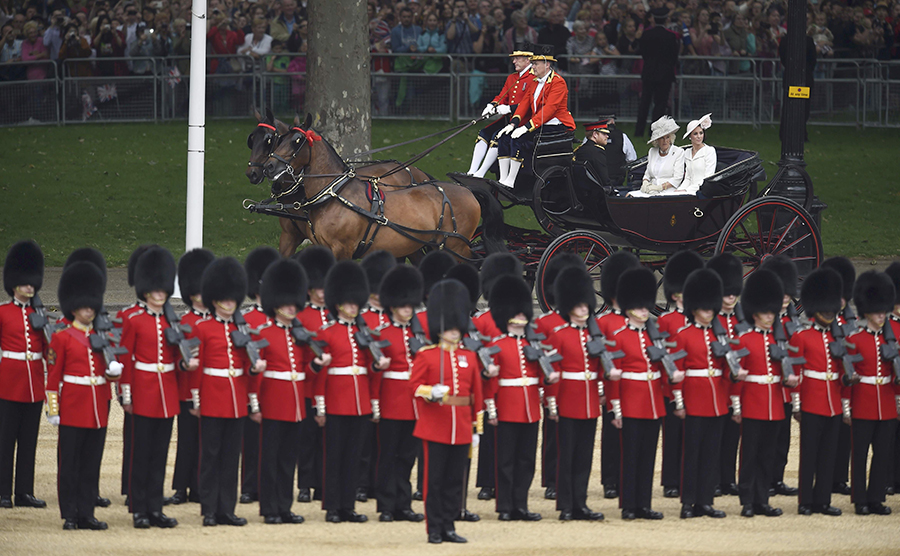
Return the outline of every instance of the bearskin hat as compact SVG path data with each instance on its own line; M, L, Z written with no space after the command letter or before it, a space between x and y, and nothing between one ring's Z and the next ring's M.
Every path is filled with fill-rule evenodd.
M245 259L244 266L248 283L247 294L250 299L254 299L259 295L262 277L263 274L269 265L281 258L280 253L270 246L259 246L251 251Z
M189 305L192 297L201 293L201 283L203 272L208 265L215 260L215 256L211 251L201 248L195 248L183 254L179 260L177 270L179 289L183 300Z
M64 269L58 285L58 297L62 313L70 322L74 322L74 311L86 307L94 308L95 314L99 312L103 304L103 296L105 288L105 278L100 268L90 262L84 260L72 262Z
M481 294L479 274L476 268L466 263L462 263L456 265L446 272L446 278L451 279L456 279L465 285L469 293L469 299L470 303L469 310L471 312L475 310L479 298Z
M561 270L569 266L584 266L584 260L579 255L569 252L564 252L551 258L544 269L542 282L542 286L547 304L552 307L556 306L554 284Z
M107 268L104 255L96 249L89 247L82 247L74 250L68 257L63 266L63 271L72 264L79 261L84 261L92 263L100 270L103 277L103 287L105 292L107 277Z
M817 313L839 312L842 307L842 280L840 274L832 268L820 267L809 274L801 286L800 299L805 313L811 316Z
M759 313L766 313L770 312L779 315L781 311L784 292L782 281L773 271L763 269L759 269L749 275L742 291L741 302L748 323L753 324L753 315Z
M856 277L856 271L852 262L845 257L836 256L825 260L821 266L831 268L835 270L841 275L842 281L842 297L848 304L853 298L854 288Z
M34 241L24 240L13 245L8 252L5 261L3 273L4 288L8 295L13 296L15 287L22 285L32 285L36 292L40 290L43 281L44 267L44 257L40 248Z
M426 254L419 263L418 268L423 276L424 288L426 299L433 285L442 280L447 272L456 265L456 261L454 257L445 251L439 250L435 250Z
M609 303L616 299L618 279L624 271L640 266L640 261L634 254L628 251L620 250L607 257L602 266L600 284L601 290L601 294L605 301Z
M292 256L304 269L308 279L308 289L321 289L325 287L325 277L330 269L336 262L333 252L329 248L319 245L314 245L305 248L301 251Z
M247 278L245 268L233 257L224 257L213 260L204 270L201 280L201 292L203 305L211 311L213 311L215 301L226 300L234 300L239 307L244 300L247 290Z
M334 317L338 315L337 306L347 303L357 304L361 310L367 303L370 291L365 272L359 264L354 261L344 260L336 263L331 268L325 278L325 286L324 290L326 306Z
M366 273L369 285L372 294L378 294L384 277L389 271L397 265L396 258L386 250L378 250L369 254L363 258L360 264Z
M143 300L148 292L162 289L169 296L173 295L176 272L176 265L173 255L166 249L158 246L147 249L139 258L134 269L134 283L135 291L139 299Z
M420 271L415 267L406 264L398 265L388 271L381 282L378 292L381 305L386 308L410 306L416 307L422 303L424 295L423 279Z
M652 271L644 267L628 269L622 273L617 284L617 302L622 312L642 308L653 309L656 304L657 283Z
M861 273L855 283L853 300L859 314L863 315L874 313L890 313L893 309L895 298L894 286L890 277L886 273L873 270Z
M894 285L896 294L895 301L894 305L900 305L900 262L894 262L886 268L885 272L891 279Z
M722 253L713 257L707 261L706 267L716 272L722 281L723 285L723 296L739 296L743 287L743 266L740 260L732 254L728 253Z
M480 272L480 279L481 289L485 298L489 298L491 293L491 289L493 285L499 277L505 275L522 276L523 272L523 265L515 256L510 253L495 253L490 255L485 259Z
M707 268L695 270L690 274L685 282L683 294L684 313L689 320L693 320L693 312L697 310L712 310L716 315L721 310L723 294L723 283L717 272Z
M129 257L127 265L127 283L129 287L134 287L135 284L134 279L134 275L135 267L139 258L149 249L152 247L159 247L155 244L143 244L134 249Z
M287 305L295 305L299 312L305 305L308 287L308 281L305 272L298 262L288 259L280 259L269 265L263 273L259 291L262 311L271 318L275 318L275 312L277 308Z
M507 330L509 319L522 312L530 324L533 318L532 290L521 276L501 276L495 282L495 286L492 290L489 300L490 313L499 330L503 333Z
M764 261L760 268L772 271L781 279L785 295L795 298L798 296L798 270L796 265L793 260L784 255L777 255Z
M695 252L685 250L676 253L669 257L664 269L663 276L663 281L664 293L668 301L673 301L672 296L677 293L683 292L687 277L694 271L704 267L705 262L701 256Z
M554 294L556 302L556 309L565 320L569 321L569 314L574 307L582 303L587 304L591 315L596 311L596 294L594 281L583 265L565 267L558 273L554 285Z
M429 292L427 304L427 320L430 338L433 343L438 343L442 332L447 330L458 329L463 334L467 331L470 318L468 308L469 293L464 284L454 279L445 279L436 283Z

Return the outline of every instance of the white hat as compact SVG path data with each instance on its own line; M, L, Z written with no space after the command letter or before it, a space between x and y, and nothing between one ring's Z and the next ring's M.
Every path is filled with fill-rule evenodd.
M688 137L697 126L699 126L704 130L708 129L712 125L711 116L710 112L699 119L691 121L686 128L686 131L682 139L687 139Z
M650 140L646 143L651 144L658 139L677 132L680 127L670 116L663 116L651 124L651 135Z

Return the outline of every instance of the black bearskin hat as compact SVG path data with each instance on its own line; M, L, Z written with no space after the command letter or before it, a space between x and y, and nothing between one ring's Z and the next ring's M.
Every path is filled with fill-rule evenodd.
M179 260L177 271L178 281L180 293L186 304L190 306L192 297L201 293L201 283L203 272L208 265L215 260L215 256L211 251L201 248L195 248L183 254Z
M262 276L268 266L282 258L280 252L269 246L259 246L250 252L245 259L244 266L247 276L248 285L247 294L250 299L254 299L259 295L260 291Z
M139 257L134 269L134 287L138 298L144 301L146 293L157 290L164 290L169 297L173 294L176 274L176 264L173 256L167 249L156 246L148 249Z
M436 283L429 292L427 306L427 319L430 339L435 344L439 342L441 333L447 330L458 329L463 334L467 331L470 320L468 306L469 293L465 285L454 279L445 279Z
M103 287L105 292L107 277L107 268L104 255L96 249L89 247L82 247L74 250L68 257L63 266L63 271L72 264L79 261L84 261L92 263L100 270L103 277Z
M479 275L478 270L474 267L466 263L459 263L446 272L446 278L451 279L456 279L465 285L469 292L469 297L470 305L469 309L470 313L474 311L479 298L481 294Z
M693 320L693 311L698 310L712 310L716 315L721 310L723 294L723 287L722 280L716 272L710 269L704 268L695 271L690 274L684 284L683 299L684 313L689 320Z
M519 313L523 313L530 324L533 318L532 290L521 276L501 276L495 282L495 286L492 290L489 300L490 313L499 330L504 333L507 329L509 320Z
M900 262L894 262L886 268L885 272L891 279L894 285L896 295L894 305L900 305Z
M269 265L263 273L259 292L262 311L271 318L275 318L275 312L277 308L287 305L295 305L299 311L305 306L307 292L307 278L305 272L298 262L288 259L281 259Z
M26 240L15 243L9 250L5 260L3 274L4 288L8 295L13 296L15 287L22 285L32 285L37 293L42 286L44 270L44 256L39 246L31 240Z
M739 296L743 287L743 266L740 260L732 254L728 253L721 253L708 260L705 267L712 270L718 274L723 284L723 296Z
M747 322L753 324L753 314L773 312L776 316L781 313L784 291L781 279L771 270L759 269L749 275L742 291L741 300Z
M308 289L321 289L325 287L325 277L330 269L336 262L333 252L329 248L319 245L314 245L305 248L301 251L292 256L304 269L308 279Z
M335 318L338 314L337 306L347 303L357 304L360 310L366 305L369 297L369 287L365 272L359 264L354 261L344 260L336 263L331 268L325 278L325 286L324 290L326 306Z
M845 257L836 256L825 260L821 266L831 268L835 270L841 275L842 281L842 297L847 304L853 299L853 295L856 276L856 271L852 262Z
M583 265L564 267L556 278L554 285L554 294L556 302L556 309L565 320L569 321L569 314L574 307L582 303L587 304L591 315L596 311L596 295L594 281Z
M364 257L360 263L363 269L366 273L370 289L370 293L375 294L379 293L383 278L393 268L397 265L396 258L386 250L377 250Z
M388 271L381 282L378 292L381 305L386 308L410 306L415 307L421 304L424 296L423 279L420 270L410 265L402 265L396 265Z
M205 268L201 280L201 292L203 305L210 311L214 311L214 302L222 300L234 300L239 307L245 298L247 289L247 279L246 272L242 265L234 257L222 257L213 261Z
M777 255L766 260L760 265L760 269L768 270L773 272L781 279L785 295L795 298L798 296L798 271L796 265L793 260L784 255Z
M617 302L620 308L624 312L629 310L642 308L653 309L656 304L657 283L652 271L644 267L639 267L624 271L619 279L617 286Z
M129 258L127 265L127 283L129 287L134 287L135 284L134 279L134 275L135 267L139 258L149 249L152 247L159 247L155 244L143 244L134 249Z
M677 293L683 292L687 277L694 271L704 267L705 262L701 256L695 252L685 250L676 253L669 257L664 269L663 276L663 281L664 293L668 301L673 301L672 296Z
M861 273L855 283L853 300L859 314L864 315L874 313L890 313L893 309L895 297L894 286L890 277L883 272L873 270Z
M483 263L480 274L480 282L482 292L486 299L490 299L491 288L500 276L506 275L523 276L523 265L515 256L510 253L495 253L488 256Z
M618 279L624 271L640 266L640 261L634 254L628 251L620 250L607 257L602 266L600 283L601 293L606 303L610 303L616 299Z
M556 307L554 286L555 281L562 269L571 266L584 266L584 260L577 254L568 252L564 252L551 258L544 270L542 284L546 301L551 307Z
M74 312L79 309L87 307L94 309L95 313L99 312L103 304L103 296L105 288L105 278L101 270L94 264L87 261L74 261L65 268L60 278L58 286L58 297L62 313L70 322L74 322Z
M839 273L832 268L820 267L809 274L801 286L800 299L805 313L811 316L817 313L839 312L842 307L842 279Z
M446 251L436 250L426 254L419 263L418 268L423 276L424 290L426 299L433 285L442 280L447 272L456 265L456 259Z

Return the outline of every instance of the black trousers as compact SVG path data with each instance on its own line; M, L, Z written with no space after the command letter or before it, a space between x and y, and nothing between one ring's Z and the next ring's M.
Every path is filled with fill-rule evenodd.
M96 498L98 494L97 488L107 429L106 428L92 429L59 425L58 461L58 495L61 517L65 519L88 519L93 517Z
M635 134L638 138L643 135L650 109L651 100L654 106L653 110L652 121L655 121L666 113L667 109L669 96L672 85L672 81L649 81L645 79L642 82L642 90L638 110L637 121L635 130Z
M792 404L789 402L784 404L784 409L785 417L781 422L778 432L776 455L776 459L773 471L772 482L783 482L784 478L784 473L787 462L790 446L792 414L793 409Z
M558 450L557 423L549 418L549 409L543 408L542 435L542 446L541 450L542 464L542 470L541 487L555 487L557 470Z
M363 426L362 437L362 449L359 468L357 485L359 489L367 493L375 492L377 465L378 445L378 428L377 424L367 420Z
M827 506L831 503L836 448L842 419L841 414L831 417L802 412L800 426L799 505L815 504Z
M851 426L846 424L842 421L840 426L837 447L835 456L834 483L849 483L850 475L849 476L851 453Z
M137 415L132 415L132 455L129 484L130 502L130 511L135 514L140 513L161 512L163 505L163 489L168 451L174 418L154 418Z
M180 412L177 419L178 434L175 464L172 483L172 488L177 491L187 491L189 488L192 494L199 493L198 482L199 454L199 418L191 414L189 410L193 409L193 401L180 401Z
M122 461L121 484L121 495L129 496L129 488L132 452L132 434L133 428L132 419L132 415L124 412L123 435L123 450Z
M895 485L895 493L900 494L897 490L896 485L900 484L900 425L897 425L894 440L894 465L892 477L890 479L888 485Z
M621 449L621 437L620 430L613 425L614 413L603 408L603 419L601 435L601 481L604 486L611 487L617 487L620 479Z
M258 495L259 489L259 477L260 425L251 420L249 415L243 419L243 432L241 456L241 494Z
M586 507L587 489L590 477L592 465L597 423L597 419L571 419L560 416L558 422L558 434L559 452L557 482L557 497L556 508L560 511L568 510L572 511Z
M355 506L355 498L358 480L359 461L361 454L363 428L371 415L358 416L336 415L329 414L326 418L324 434L323 487L323 510L353 510Z
M723 429L721 448L720 464L717 476L717 484L724 485L736 483L737 454L741 436L741 426L732 419L733 414L733 410L729 409Z
M496 429L496 508L498 512L509 512L528 509L528 492L534 477L536 462L537 439L539 423L521 423L500 421Z
M852 426L851 501L855 504L867 504L884 502L891 468L893 464L891 460L893 453L893 443L897 421L893 420L878 421L874 420L852 419ZM867 483L866 463L870 445L872 449L872 456Z
M421 441L413 436L416 420L403 420L381 419L377 428L377 457L373 464L377 470L376 479L377 511L392 513L399 510L411 509L412 492L410 478L417 454L421 447Z
M292 508L294 471L300 444L301 430L301 422L293 422L263 419L261 429L259 501L260 515L271 516L289 513Z
M768 503L768 493L772 480L777 448L777 435L782 421L770 421L750 419L745 417L742 422L741 458L740 462L739 481L740 501L742 505L760 505Z
M309 397L305 401L307 418L301 421L297 469L297 486L301 489L321 489L323 452L322 429L316 422L314 418L316 414L314 402Z
M18 402L0 399L0 495L9 496L13 495L13 471L15 467L15 495L34 495L35 458L38 434L43 403Z
M200 416L201 456L199 478L201 509L202 515L233 514L237 500L239 462L243 429L243 420Z
M683 451L683 472L681 486L681 500L683 505L693 504L712 505L714 501L714 494L718 479L717 470L720 466L721 444L725 422L729 419L727 415L716 417L699 417L687 415L684 420Z
M663 431L661 483L664 487L680 488L681 474L683 435L683 420L675 415L675 402L667 399L665 404L666 410L666 415L663 422Z
M463 476L468 459L470 444L452 445L423 441L424 479L424 500L427 530L429 534L455 531L454 519L459 515L459 501L462 495Z
M495 427L488 424L485 419L484 429L478 449L478 462L476 478L476 487L481 488L495 488L495 433Z
M653 477L656 454L661 422L657 419L643 419L623 418L621 431L622 445L622 477L620 483L620 505L623 510L632 510L651 507Z

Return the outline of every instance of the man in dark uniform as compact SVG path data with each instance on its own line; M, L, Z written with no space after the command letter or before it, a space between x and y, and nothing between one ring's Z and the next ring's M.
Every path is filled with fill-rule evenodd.
M607 120L600 120L595 122L584 124L586 135L586 141L576 149L574 159L576 163L582 163L590 174L596 179L604 190L609 191L611 184L607 167L607 156L606 147L609 136ZM580 194L587 203L589 212L596 213L598 209L601 192L592 183L578 181L577 185Z
M636 160L637 156L635 149L631 141L625 133L616 125L615 118L615 114L598 116L597 120L600 121L606 120L608 132L606 148L607 169L609 176L609 180L613 187L621 186L627 177L626 165Z
M675 80L675 68L679 51L678 36L665 27L669 14L668 8L662 7L651 10L655 25L644 32L639 40L640 50L643 59L642 80L642 90L635 131L635 137L643 137L651 102L654 103L653 122L665 114L672 85Z

